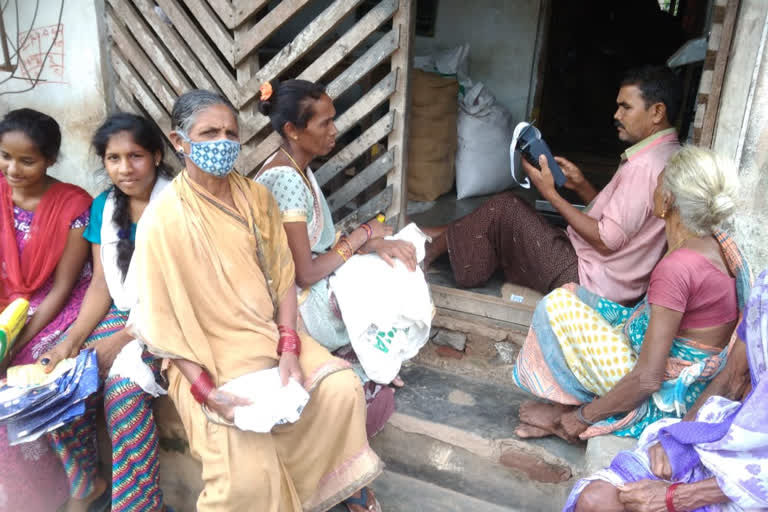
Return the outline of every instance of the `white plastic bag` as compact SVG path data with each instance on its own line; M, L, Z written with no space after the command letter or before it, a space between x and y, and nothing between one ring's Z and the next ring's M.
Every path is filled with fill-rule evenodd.
M469 89L459 105L458 128L458 146L456 160L456 182L458 199L495 193L505 190L515 183L509 171L508 148L513 132L513 124L512 115L506 107L498 102L495 97L482 82L478 82Z
M370 379L381 384L389 384L399 373L402 362L415 356L428 339L434 309L424 275L420 267L411 273L400 260L395 260L395 266L391 267L376 254L354 255L330 277L330 286L336 298L353 347L363 369ZM411 242L416 246L418 262L424 258L424 245L428 237L414 224L410 224L392 238Z

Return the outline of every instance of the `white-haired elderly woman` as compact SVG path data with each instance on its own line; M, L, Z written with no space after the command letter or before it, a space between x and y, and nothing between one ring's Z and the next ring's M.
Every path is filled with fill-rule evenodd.
M182 419L192 454L201 460L204 488L196 504L199 512L293 512L324 511L343 501L351 512L381 510L372 492L365 488L382 470L382 464L367 442L365 423L365 402L360 381L346 362L334 357L313 339L296 333L297 311L294 265L276 200L265 187L231 171L240 150L238 121L234 107L217 93L195 89L180 96L173 106L171 142L185 160L185 167L143 216L136 240L138 299L131 321L151 352L170 359L168 392ZM274 426L268 434L241 430L232 423L235 407L249 402L220 388L239 376L277 367L284 386L293 377L311 394L298 422Z
M749 271L733 240L719 228L735 211L739 184L735 167L709 150L687 145L669 160L654 192L653 214L664 220L668 250L652 271L647 296L633 308L625 307L572 284L552 291L536 307L530 331L514 367L515 384L548 402L528 401L520 406L520 423L516 432L521 437L559 436L570 441L608 433L637 438L649 424L663 418L681 418L724 364L732 336L749 290Z

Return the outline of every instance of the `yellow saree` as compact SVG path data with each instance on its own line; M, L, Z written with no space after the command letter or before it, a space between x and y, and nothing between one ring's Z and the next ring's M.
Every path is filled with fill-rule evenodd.
M221 202L191 180L185 170L142 217L134 255L137 267L139 301L131 314L134 333L144 340L152 353L172 359L188 359L206 368L217 386L243 374L276 366L278 333L274 319L275 307L286 293L294 293L294 267L276 202L266 188L234 173L229 178L235 210ZM368 445L365 429L365 404L360 382L344 361L334 357L310 337L302 335L301 365L311 397L298 423L275 427L269 435L247 432L209 421L189 392L190 384L172 364L169 370L169 394L179 413L188 436L192 454L203 462L204 489L197 502L198 511L278 512L324 511L372 481L382 471L382 463Z

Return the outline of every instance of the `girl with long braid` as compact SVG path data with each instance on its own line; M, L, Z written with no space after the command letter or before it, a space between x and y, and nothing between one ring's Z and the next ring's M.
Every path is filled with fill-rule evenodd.
M144 352L143 346L126 331L125 325L135 298L131 267L137 223L145 210L170 181L172 171L163 163L164 143L162 134L150 120L131 114L119 113L108 118L95 133L92 143L114 185L93 200L90 225L83 235L92 245L94 275L77 318L63 341L39 360L50 371L60 359L74 355L82 348L95 348L104 384L103 402L112 449L112 486L99 477L95 420L98 400L92 400L85 415L49 435L70 479L70 511L109 510L110 503L112 512L154 512L163 510L163 496L158 482L157 433L151 406L152 397L165 392L156 382L160 362Z

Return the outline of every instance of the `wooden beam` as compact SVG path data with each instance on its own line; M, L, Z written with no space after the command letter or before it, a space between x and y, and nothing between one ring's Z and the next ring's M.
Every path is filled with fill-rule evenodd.
M178 0L156 0L161 8L171 21L183 39L193 52L197 59L183 63L186 68L199 66L194 60L199 60L201 65L209 72L224 95L234 103L238 96L237 86L230 72L207 42L202 38L197 29L180 6Z
M454 311L518 325L526 329L530 325L535 307L512 302L499 297L495 297L453 288L438 285L430 284L431 295L436 308L440 311L449 314Z
M133 55L142 52L134 50L127 50L128 46L136 46L130 42L136 41L148 57L147 62L150 62L160 70L164 79L162 86L165 87L166 80L174 94L178 95L191 88L190 83L178 67L173 58L163 45L157 44L157 40L140 16L136 12L132 6L123 0L108 0L110 6L107 10L109 25L115 41L121 48L124 55L133 61L139 58L126 52L130 51ZM153 89L161 87L161 84L150 84ZM123 23L131 33L129 35L122 27Z
M138 115L142 115L141 111L135 103L131 94L125 90L122 84L119 80L115 80L113 91L115 102L115 104L119 111L137 114Z
M396 155L394 147L381 156L360 173L346 183L338 190L328 197L327 201L330 211L334 212L356 197L376 181L384 176L392 169Z
M269 0L234 0L235 4L234 9L234 20L233 22L235 27L239 26L256 14L269 3Z
M262 83L278 76L304 55L339 24L345 16L351 12L362 0L333 0L335 1L310 23L287 45L265 65L250 81L241 93L239 105L242 107L255 98ZM243 59L247 54L236 53L236 62ZM253 28L258 30L260 23ZM281 4L290 0L283 0Z
M397 148L398 159L394 164L393 172L388 176L387 183L393 186L393 200L386 214L387 218L391 220L395 219L395 230L401 229L404 225L407 197L407 177L409 134L409 118L411 95L411 77L410 68L412 60L415 29L416 0L402 0L400 7L393 20L393 30L399 30L400 36L399 49L392 55L391 66L393 70L398 72L398 83L395 92L390 100L390 109L394 111L396 115L394 127L389 136L388 143L388 148Z
M143 81L138 78L138 73L133 69L120 52L118 48L113 46L111 49L110 54L114 70L122 82L152 119L155 121L164 133L169 133L171 124L170 118L162 106L154 96L147 88Z
M184 70L191 80L192 84L185 82L180 89L176 89L176 84L172 83L177 94L181 94L193 88L199 88L219 91L213 79L207 72L205 67L198 65L197 60L187 45L173 27L167 24L154 9L154 2L150 0L131 0L137 9L156 33L163 44L153 43L159 47L165 46L178 64L184 66ZM109 0L120 5L124 0Z
M392 28L394 29L382 37L367 51L351 65L347 68L332 82L327 86L326 91L333 99L341 95L341 94L380 64L396 51L400 41L398 28Z
M262 19L258 23L248 30L244 37L235 45L234 58L236 64L243 60L260 46L276 31L286 23L304 7L310 0L282 0Z
M388 99L394 90L396 79L396 72L391 72L335 121L339 137L343 135L365 116ZM272 132L268 137L253 149L244 148L243 155L240 159L239 168L243 174L253 175L255 171L279 146L282 137L276 132Z
M391 203L392 195L392 188L390 185L356 210L348 215L343 219L335 224L336 229L343 233L347 232L363 223L372 219L378 214L386 210Z
M136 70L141 78L160 101L166 111L170 112L176 97L173 91L143 52L139 48L132 36L125 31L118 21L115 20L113 12L108 12L107 21L113 40L122 53ZM140 33L142 30L137 30L132 27L131 32L135 34Z
M352 142L348 144L315 172L315 177L318 183L321 187L345 168L353 161L360 156L374 144L388 135L392 129L394 118L394 113L390 112L379 120L359 137Z
M228 29L235 29L235 8L229 0L207 0L209 5L223 23Z
M184 0L184 4L189 10L197 21L203 28L228 63L234 66L234 49L235 43L233 38L229 33L226 26L207 3L203 0Z
M724 19L712 77L711 89L707 101L699 144L704 147L711 147L714 137L714 132L719 110L720 102L732 40L739 8L740 0L728 0Z
M319 81L335 66L351 53L372 33L391 17L399 4L398 0L383 0L370 11L296 78L315 82ZM269 124L269 119L257 113L251 122L242 123L241 132L241 141L245 143L249 141Z

